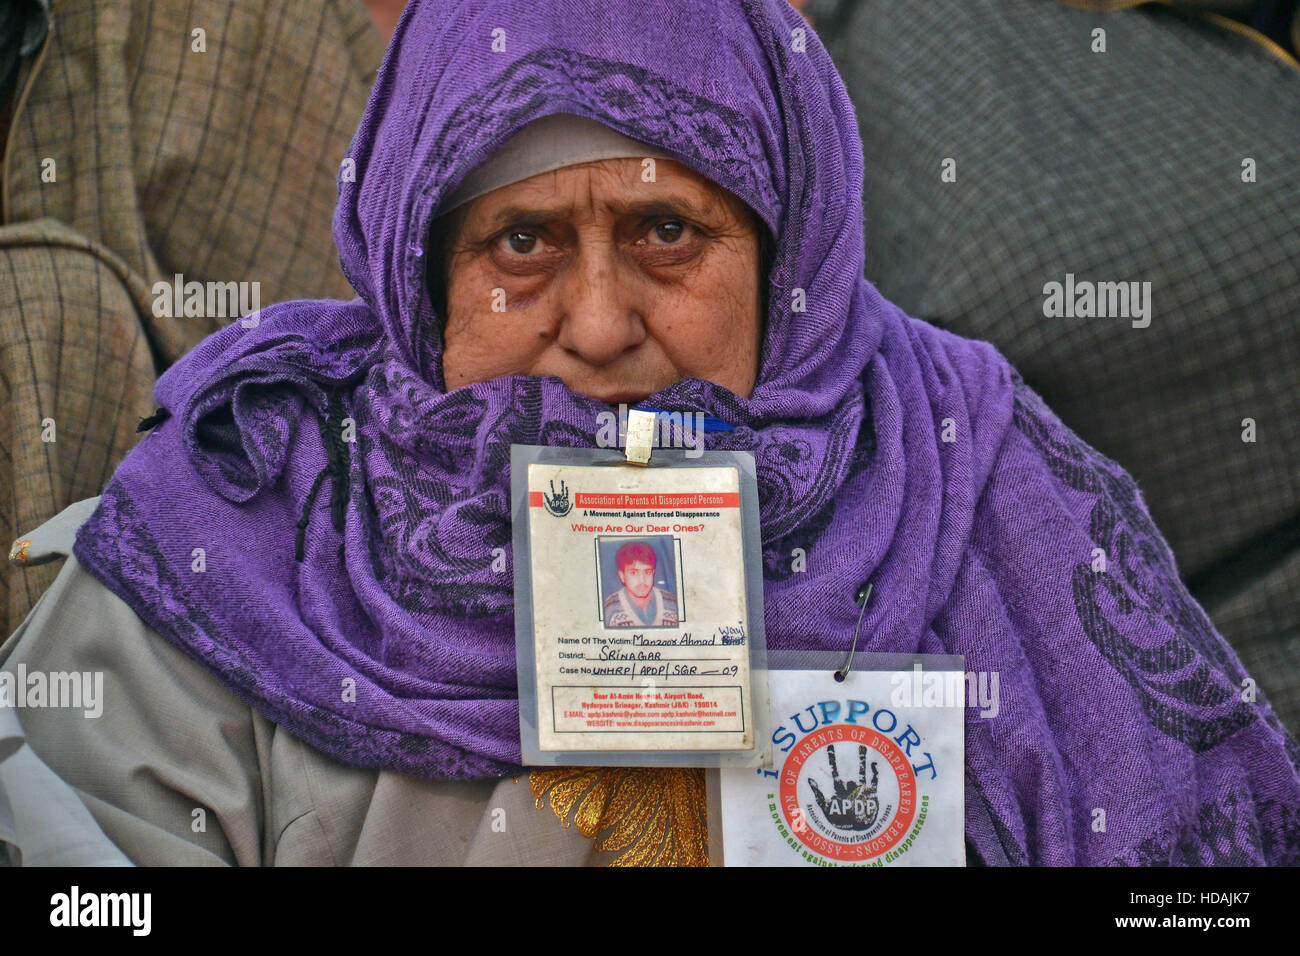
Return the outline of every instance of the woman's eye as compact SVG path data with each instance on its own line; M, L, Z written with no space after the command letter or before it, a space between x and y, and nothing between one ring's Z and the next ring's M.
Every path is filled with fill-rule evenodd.
M539 240L535 234L522 230L513 230L502 235L500 241L512 252L519 255L527 255L531 253L537 248Z
M660 223L653 228L652 233L662 244L673 244L679 241L685 232L685 225L679 221L671 220Z

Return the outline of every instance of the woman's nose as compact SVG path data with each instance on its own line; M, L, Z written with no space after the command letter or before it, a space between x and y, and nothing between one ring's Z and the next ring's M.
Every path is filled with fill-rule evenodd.
M635 280L618 260L616 251L608 245L583 247L565 271L559 304L560 322L557 340L559 345L592 365L599 366L610 364L626 351L639 345L647 336L646 327L636 307L634 288Z

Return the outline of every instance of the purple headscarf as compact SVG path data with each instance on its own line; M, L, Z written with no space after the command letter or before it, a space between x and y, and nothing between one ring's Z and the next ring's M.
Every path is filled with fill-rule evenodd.
M156 399L171 415L124 460L76 542L76 558L167 639L205 664L257 711L341 762L438 779L510 774L520 760L511 571L495 559L510 552L509 451L511 443L593 447L603 406L550 377L513 376L444 391L440 331L426 282L430 229L441 200L525 122L559 111L584 115L669 154L747 202L776 238L758 383L748 400L709 382L686 378L645 400L653 408L705 412L736 427L706 434L706 447L752 450L759 470L768 646L846 649L857 617L854 595L869 577L875 589L861 632L868 651L964 653L968 670L1000 673L998 716L967 709L967 835L988 862L1279 862L1300 860L1300 754L1263 699L1243 700L1241 664L1188 595L1130 477L1063 427L989 344L963 340L906 317L863 278L862 151L852 105L823 45L784 0L532 0L415 2L399 24L342 174L334 237L358 300L286 302L213 335L161 377Z

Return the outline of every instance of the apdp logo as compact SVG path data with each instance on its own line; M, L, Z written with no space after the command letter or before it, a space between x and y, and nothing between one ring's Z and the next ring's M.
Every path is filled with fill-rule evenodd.
M544 507L548 513L554 516L561 517L569 513L572 506L569 492L563 478L560 483L560 490L556 491L554 481L550 481L550 492L543 492Z
M779 805L788 830L810 850L831 860L865 862L884 854L904 839L913 823L917 808L917 782L912 767L893 739L868 727L842 723L828 726L806 736L789 753L780 772ZM841 773L841 765L853 767L856 773L846 779Z

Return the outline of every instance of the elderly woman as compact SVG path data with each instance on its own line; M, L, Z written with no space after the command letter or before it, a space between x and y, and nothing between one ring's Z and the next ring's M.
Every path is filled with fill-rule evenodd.
M796 12L777 0L504 2L411 4L402 19L341 175L335 237L357 300L286 302L210 337L159 381L156 423L105 488L58 580L0 655L7 670L104 672L103 716L32 707L20 713L31 751L73 788L108 840L135 863L705 863L716 853L718 815L698 769L521 769L510 554L510 445L591 446L611 402L704 413L728 425L705 435L708 447L751 451L757 464L768 646L845 650L859 618L858 588L874 582L860 632L866 650L964 654L967 670L1000 673L997 715L966 710L966 836L971 863L1295 863L1300 845L1300 754L1185 587L1130 478L1061 425L991 346L955 337L902 315L862 277L861 150L850 102L821 45Z

